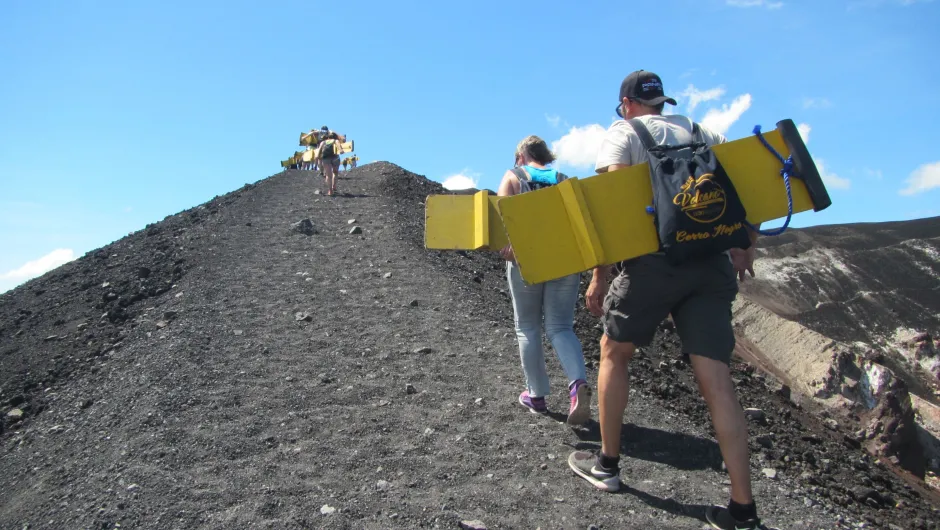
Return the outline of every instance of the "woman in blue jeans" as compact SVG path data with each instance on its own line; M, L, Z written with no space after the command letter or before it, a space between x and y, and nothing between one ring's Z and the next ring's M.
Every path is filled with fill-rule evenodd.
M523 282L510 245L500 252L507 263L507 277L513 304L515 327L527 389L519 395L519 402L533 413L548 413L545 398L549 393L549 383L542 344L543 318L545 331L557 355L568 380L570 406L567 421L569 425L581 425L590 418L590 391L586 381L585 366L581 344L573 329L574 313L579 294L580 273L530 286ZM506 172L499 187L498 196L510 196L557 184L568 176L548 167L555 159L544 140L536 136L528 136L519 143L516 150L514 168Z

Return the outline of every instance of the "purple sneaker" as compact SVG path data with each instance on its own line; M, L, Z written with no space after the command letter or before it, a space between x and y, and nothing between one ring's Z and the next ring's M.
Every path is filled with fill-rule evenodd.
M581 425L588 421L591 415L590 406L590 388L584 380L578 380L571 384L569 395L570 397L570 406L567 422L571 426Z
M519 403L526 407L533 413L544 414L548 412L544 397L540 397L534 398L530 396L528 391L526 390L519 395Z

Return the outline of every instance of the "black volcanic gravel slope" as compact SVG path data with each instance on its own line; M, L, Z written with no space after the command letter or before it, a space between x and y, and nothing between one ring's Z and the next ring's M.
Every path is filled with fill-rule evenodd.
M427 251L423 247L423 202L427 194L445 192L440 185L387 163L373 163L342 174L339 198L314 195L318 179L308 172L286 171L169 218L0 296L0 528L455 528L460 520L480 520L492 528L702 528L701 504L726 501L726 478L705 410L670 329L664 326L654 345L637 355L623 445L625 494L602 494L574 476L564 462L571 448L598 444L596 422L575 431L562 424L567 403L561 368L548 350L554 393L548 401L554 417L530 415L516 403L522 381L502 263L493 254ZM877 528L937 528L936 497L867 456L839 431L825 428L820 414L796 404L750 367L738 365L734 373L744 406L761 408L765 417L751 425L752 469L759 508L770 524L782 528L850 528L860 521ZM595 383L599 327L581 307L576 320ZM309 218L306 233L291 230L291 224Z

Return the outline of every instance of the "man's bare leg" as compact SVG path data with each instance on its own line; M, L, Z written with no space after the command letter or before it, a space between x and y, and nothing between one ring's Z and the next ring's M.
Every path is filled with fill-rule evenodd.
M334 175L332 166L328 161L327 164L324 168L324 175L325 181L327 188L327 195L332 195L333 189L334 183L333 185Z
M573 451L568 458L568 465L576 473L599 489L607 491L618 491L621 485L619 477L619 457L623 415L628 403L629 389L628 364L636 348L632 343L614 341L605 334L600 341L601 353L601 361L598 377L598 388L599 394L598 405L602 444L600 455L595 451Z
M623 415L628 403L629 389L629 379L628 364L634 353L635 347L632 343L614 341L605 334L600 341L601 361L598 376L598 389L599 395L598 404L602 443L602 453L606 456L614 458L619 455Z
M700 391L708 406L722 455L728 471L731 484L731 499L736 503L747 505L753 502L750 475L747 425L745 416L735 393L728 365L719 361L696 355L689 355Z

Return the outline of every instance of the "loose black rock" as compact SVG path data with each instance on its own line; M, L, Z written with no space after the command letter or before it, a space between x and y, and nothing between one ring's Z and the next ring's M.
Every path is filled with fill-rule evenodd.
M310 219L304 219L291 225L291 231L306 235L313 235L317 234L317 231Z

